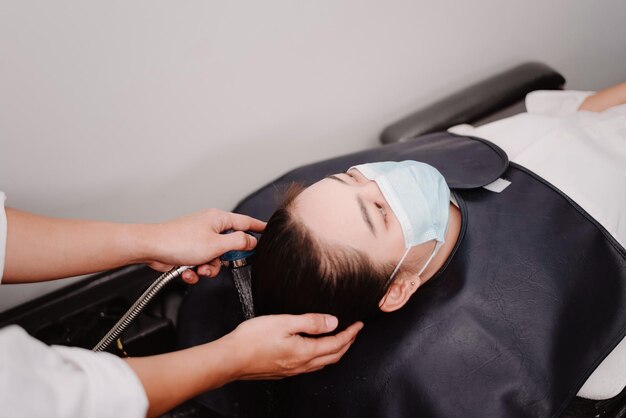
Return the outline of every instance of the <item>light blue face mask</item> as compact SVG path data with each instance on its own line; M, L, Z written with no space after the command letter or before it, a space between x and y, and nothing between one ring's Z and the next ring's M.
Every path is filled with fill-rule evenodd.
M435 248L426 262L417 275L420 276L444 243L449 219L450 191L443 176L433 167L427 164L409 160L400 162L383 162L364 164L353 167L367 178L376 182L389 206L400 223L404 238L406 251L392 273L389 282L394 277L411 248L428 241L436 240Z

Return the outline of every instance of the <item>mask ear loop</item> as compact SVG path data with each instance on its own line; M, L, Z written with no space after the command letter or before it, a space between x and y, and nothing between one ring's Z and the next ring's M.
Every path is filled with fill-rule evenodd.
M437 241L436 245L433 251L428 259L422 268L417 275L421 282L421 275L425 270L434 257L442 246L444 242L441 242Z
M420 276L425 270L437 253L444 243L437 241L436 245L433 251L421 270L417 273L417 277L421 285L422 280ZM410 251L413 247L409 247L405 252L396 266L391 275L385 284L385 288L388 287L399 270L403 262L407 256Z
M395 276L403 262L407 256L412 247L408 247L405 252L396 266L388 280L386 284L387 285L389 285Z

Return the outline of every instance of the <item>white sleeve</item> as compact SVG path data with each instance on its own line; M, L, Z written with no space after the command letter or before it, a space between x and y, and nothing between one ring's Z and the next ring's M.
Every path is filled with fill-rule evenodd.
M30 336L19 326L10 326L0 330L0 406L3 416L11 417L90 418L142 418L146 415L148 404L147 398L141 383L130 367L121 359L109 353L96 353L86 350L72 347L48 346Z
M563 116L576 112L586 98L595 93L591 91L579 91L569 90L565 91L557 90L538 90L527 94L525 100L525 105L528 113L533 114L537 114L556 117Z
M4 203L6 198L5 194L0 190L0 284L2 280L4 268L4 262L6 251L7 223L6 216L4 207Z

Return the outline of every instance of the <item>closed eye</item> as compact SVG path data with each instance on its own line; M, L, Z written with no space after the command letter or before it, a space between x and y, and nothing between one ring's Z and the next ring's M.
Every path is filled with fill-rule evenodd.
M375 205L378 210L381 214L385 223L387 223L387 212L385 208L385 207L378 203L375 203Z
M346 175L356 182L367 181L367 180L359 171L355 169L351 169L341 174ZM385 224L387 224L387 210L385 205L376 202L375 205L376 208L381 215Z
M376 229L373 224L371 220L370 215L362 198L357 194L356 198L358 205L361 214L365 223L373 235L376 236ZM349 184L345 180L341 178L336 175L330 175L325 178L328 178L337 181L343 184ZM345 172L340 174L346 174ZM352 180L352 176L348 176L351 178Z

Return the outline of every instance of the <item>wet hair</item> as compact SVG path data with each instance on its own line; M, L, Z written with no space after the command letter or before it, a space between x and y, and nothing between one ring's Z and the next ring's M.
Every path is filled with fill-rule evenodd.
M312 312L333 314L339 318L338 330L345 328L356 320L365 320L381 312L377 306L389 287L388 280L395 266L374 263L367 255L355 249L325 242L306 227L293 213L294 200L304 188L301 184L294 184L289 187L282 203L270 219L255 249L255 259L252 265L252 276L253 298L257 315L276 314L282 313L299 314Z

